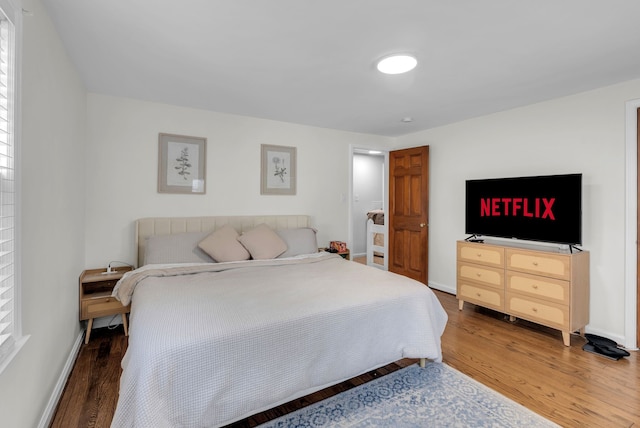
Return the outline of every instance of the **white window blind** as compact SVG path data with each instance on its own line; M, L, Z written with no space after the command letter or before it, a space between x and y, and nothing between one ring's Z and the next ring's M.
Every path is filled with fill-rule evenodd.
M14 26L0 10L0 362L11 353L16 342L16 336L20 333L16 325L16 304L15 247L15 180L16 176L15 171L14 110L14 78L13 74L14 52Z

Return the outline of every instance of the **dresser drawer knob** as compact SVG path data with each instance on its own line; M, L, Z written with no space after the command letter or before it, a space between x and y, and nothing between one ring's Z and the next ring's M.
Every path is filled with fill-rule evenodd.
M533 307L532 310L533 312L537 313L538 311L536 307Z
M481 297L481 293L477 292L479 293L476 293L477 297Z
M538 262L537 261L533 261L532 264L537 267L538 266Z
M536 290L538 289L538 285L537 284L533 284L532 287L535 291Z

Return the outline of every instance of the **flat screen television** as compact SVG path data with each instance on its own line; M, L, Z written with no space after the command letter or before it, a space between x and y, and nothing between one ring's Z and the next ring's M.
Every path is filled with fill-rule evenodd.
M555 175L472 180L466 180L465 233L471 235L478 235L575 245L582 245L582 174Z

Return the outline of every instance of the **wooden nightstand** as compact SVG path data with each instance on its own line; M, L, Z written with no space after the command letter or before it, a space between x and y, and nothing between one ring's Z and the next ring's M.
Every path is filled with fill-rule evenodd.
M351 260L350 254L350 250L348 248L344 251L341 251L336 254L338 254L342 257L346 259L347 260Z
M344 250L346 251L342 251L335 253L347 260L351 260L350 254L350 250L348 249ZM326 247L324 248L318 248L319 252L324 251L331 252L328 250L330 249Z
M86 270L82 272L79 278L79 288L80 320L88 320L87 329L85 339L85 345L89 342L91 332L94 318L118 314L122 314L122 319L125 335L128 335L128 327L126 315L130 310L130 306L123 306L119 301L110 295L118 280L122 277L125 272L132 270L132 267L120 267L116 268L112 268L112 273L108 274L103 273L107 269L96 269Z

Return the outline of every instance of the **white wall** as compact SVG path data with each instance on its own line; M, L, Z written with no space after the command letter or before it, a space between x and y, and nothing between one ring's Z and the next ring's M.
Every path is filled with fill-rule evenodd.
M350 249L353 256L366 254L366 224L367 218L366 213L372 209L383 209L382 205L384 193L384 156L353 153L353 196L352 215L353 241Z
M318 232L318 245L327 245L330 240L347 240L349 179L349 145L388 147L393 139L285 123L94 94L89 94L86 187L86 267L101 267L113 260L135 263L133 228L136 218L151 216L247 215L260 214L309 214ZM158 133L169 133L207 138L207 195L157 194ZM260 195L260 144L272 144L297 147L297 192L296 196L276 195Z
M80 334L78 315L78 277L84 265L84 193L85 91L63 48L55 30L40 2L35 0L26 2L23 7L33 13L24 17L24 46L22 92L22 192L22 283L23 333L31 337L0 377L0 411L4 427L36 427L72 349Z
M625 101L640 98L640 80L629 82L433 129L399 138L398 145L403 147L426 144L430 145L430 240L429 281L432 286L451 291L455 290L456 261L455 241L464 238L464 187L466 179L568 173L583 173L583 248L590 251L591 291L590 322L587 330L624 342L624 327L625 173Z

